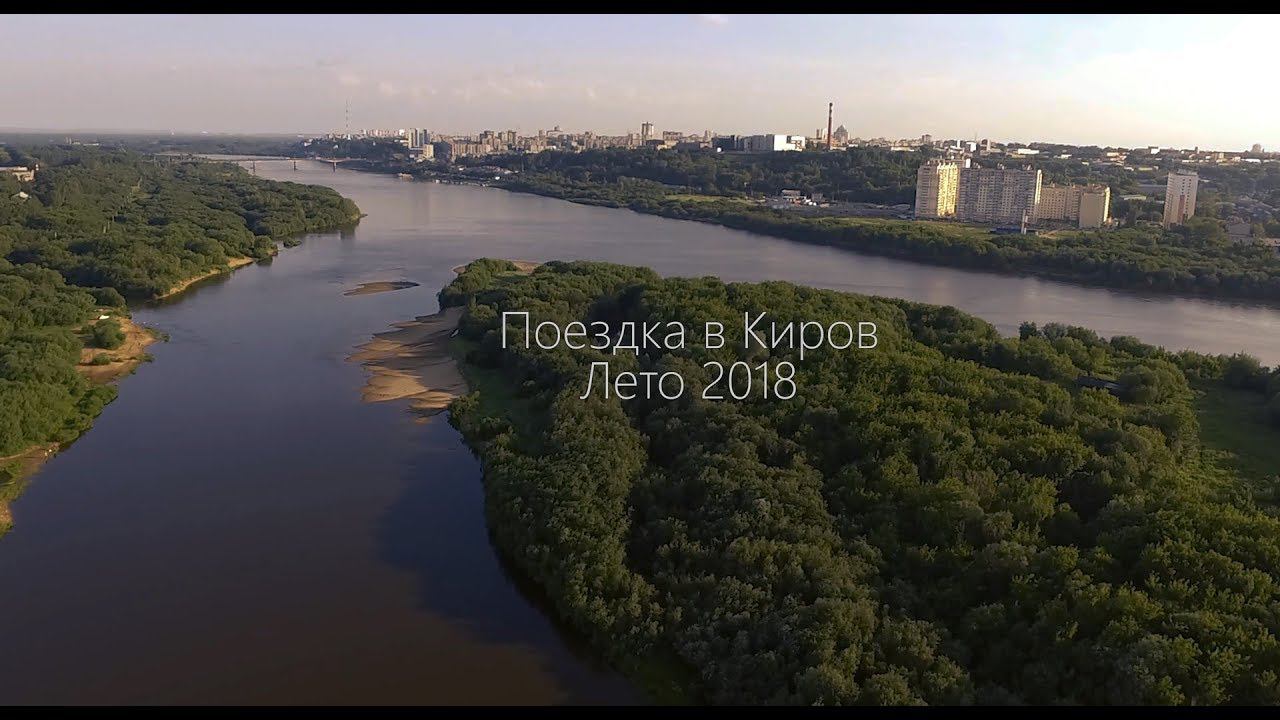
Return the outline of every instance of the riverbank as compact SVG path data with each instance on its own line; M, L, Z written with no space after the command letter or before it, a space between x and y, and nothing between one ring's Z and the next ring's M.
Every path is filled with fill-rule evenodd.
M448 408L453 401L470 391L467 379L460 367L460 359L454 340L465 308L460 306L442 307L437 313L394 324L392 330L375 334L372 340L359 346L346 360L361 364L370 374L362 393L362 401L372 403L403 400L409 401L409 408L424 422ZM541 263L528 261L510 261L510 274L529 274ZM455 274L462 274L466 265L452 268ZM372 286L389 285L393 283L365 283ZM349 291L343 295L362 294Z
M22 410L20 420L4 424L0 445L9 456L0 459L0 497L15 498L23 480L56 452L85 433L117 392L108 386L148 359L146 348L156 337L117 311L128 300L146 303L173 298L204 282L278 253L280 247L297 245L301 234L345 227L360 217L358 205L328 187L262 180L235 168L157 159L123 151L37 146L24 150L47 164L52 201L36 208L39 228L29 239L33 259L16 266L0 260L0 274L11 302L0 308L0 326L7 328L3 350L8 358L4 402ZM76 229L98 214L110 241L86 250L75 245ZM144 177L151 184L145 212L122 211L143 201L136 185L120 184L122 177ZM74 277L63 265L42 261L72 251L78 260ZM171 196L198 200L155 204L154 198ZM71 162L88 155L93 162ZM43 275L29 266L43 267Z
M230 272L258 261L258 258L244 257L229 258L225 266L218 267L190 278L174 285L169 290L154 299L169 299L185 291L194 285L205 280Z
M86 346L81 349L77 371L94 383L103 384L113 382L131 373L143 362L150 358L144 350L160 338L154 329L138 325L129 316L111 316L119 322L124 338L118 347L108 350Z
M862 217L809 217L743 203L739 197L633 194L621 187L597 183L559 184L518 177L493 182L493 187L592 206L624 209L671 219L696 221L793 241L843 248L856 252L931 265L1047 279L1084 286L1180 297L1243 301L1271 306L1280 304L1280 258L1268 249L1204 243L1175 236L1170 239L1149 228L1102 231L1059 231L1037 235L997 235L984 228L943 222Z
M111 315L118 322L124 338L118 347L110 350L85 346L81 349L76 371L95 385L111 384L130 374L141 364L150 359L145 349L160 338L154 330L137 324L129 316ZM39 443L0 459L0 537L12 526L12 520L8 503L19 495L27 479L72 440L62 445L53 442Z
M767 209L738 197L711 195L629 193L619 185L597 183L553 184L517 175L487 179L465 176L455 182L553 198L589 206L628 210L670 219L691 220L798 242L836 247L856 252L936 266L1052 280L1081 286L1190 298L1240 301L1280 307L1280 257L1268 249L1241 246L1199 247L1180 239L1171 244L1148 228L1101 231L1052 230L1033 235L995 234L988 228L941 221L892 219L855 216L798 216L785 210ZM380 174L398 174L401 169L363 160L342 162L343 169Z

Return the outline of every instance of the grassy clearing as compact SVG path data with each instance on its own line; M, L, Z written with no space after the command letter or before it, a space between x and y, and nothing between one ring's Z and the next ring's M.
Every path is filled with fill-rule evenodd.
M1269 420L1263 395L1257 393L1229 388L1216 384L1197 384L1195 408L1201 427L1201 438L1206 447L1216 452L1221 463L1234 470L1268 494L1276 492L1280 469L1280 431Z

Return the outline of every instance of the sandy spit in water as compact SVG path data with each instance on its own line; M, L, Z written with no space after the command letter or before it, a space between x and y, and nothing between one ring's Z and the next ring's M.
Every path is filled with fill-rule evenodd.
M371 374L361 394L365 402L382 402L396 400L409 400L411 409L426 418L444 411L453 399L465 393L467 387L448 345L465 308L461 307L450 307L439 313L396 324L392 330L376 334L372 340L358 347L348 360L361 363Z

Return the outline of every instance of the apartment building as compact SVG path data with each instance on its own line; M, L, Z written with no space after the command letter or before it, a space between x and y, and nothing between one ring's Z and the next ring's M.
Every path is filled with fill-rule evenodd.
M955 216L958 186L961 169L957 163L937 160L931 160L922 164L918 170L915 206L915 217L920 218L949 218Z
M409 128L405 134L405 140L407 145L410 149L421 148L431 143L431 134L427 130L418 128Z
M1194 215L1198 182L1198 176L1196 172L1178 171L1169 173L1167 180L1163 219L1163 226L1167 228L1176 225L1183 224L1186 220Z
M1017 224L1035 220L1042 187L1042 172L1037 169L1008 169L1002 168L969 168L959 173L955 216L958 220L982 223L1005 224Z
M1036 221L1069 223L1081 228L1095 228L1104 226L1109 219L1110 187L1103 185L1044 185L1041 189L1040 198L1036 214Z
M1084 229L1103 227L1110 222L1109 212L1110 202L1110 187L1105 185L1087 186L1080 196L1077 227Z

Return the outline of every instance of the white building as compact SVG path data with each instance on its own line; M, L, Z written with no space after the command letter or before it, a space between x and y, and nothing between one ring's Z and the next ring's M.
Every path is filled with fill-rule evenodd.
M1080 194L1078 221L1078 228L1099 228L1105 226L1110 220L1109 212L1110 200L1110 187L1105 185L1099 186L1089 186Z
M922 164L918 169L915 208L915 217L920 218L941 218L955 216L959 177L961 170L957 163L931 160Z
M741 145L739 149L749 152L760 152L793 151L803 150L805 146L805 137L796 135L764 134L740 137L739 141Z
M1167 180L1163 219L1163 226L1167 228L1176 225L1182 224L1195 213L1196 195L1198 183L1198 175L1194 172L1178 171L1169 173Z
M8 173L14 175L17 180L24 182L30 182L34 180L35 174L35 170L31 169L26 166L0 166L0 172Z

